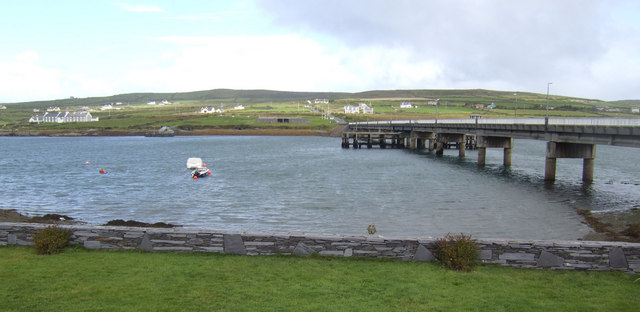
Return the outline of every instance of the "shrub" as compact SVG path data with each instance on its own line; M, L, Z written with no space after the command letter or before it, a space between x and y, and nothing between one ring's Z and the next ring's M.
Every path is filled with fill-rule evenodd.
M436 240L434 251L436 258L447 268L460 271L470 271L476 260L479 248L477 245L475 240L469 234L468 236L463 234L455 235L448 234L444 237Z
M58 253L62 251L64 247L68 245L70 239L71 233L69 230L64 229L54 226L49 226L45 228L37 231L34 237L34 245L38 254L49 254Z

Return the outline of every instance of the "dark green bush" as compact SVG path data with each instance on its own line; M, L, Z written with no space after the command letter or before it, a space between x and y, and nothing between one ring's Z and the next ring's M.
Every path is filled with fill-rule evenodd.
M38 254L49 254L58 253L62 251L68 244L72 233L68 230L64 229L54 226L49 226L43 229L38 230L34 236L34 246Z
M445 237L436 240L434 251L436 258L447 268L460 271L470 271L475 263L479 248L474 239L469 235L462 234L456 235L447 234Z

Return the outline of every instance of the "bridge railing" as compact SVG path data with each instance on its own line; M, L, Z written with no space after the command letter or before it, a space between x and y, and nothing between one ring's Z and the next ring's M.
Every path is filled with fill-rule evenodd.
M547 122L546 118L505 118L453 119L442 119L400 120L382 121L352 122L348 124L355 126L359 125L374 126L414 125L457 124L510 124L533 125L573 125L596 126L616 126L633 127L640 126L640 118L632 117L618 117L614 118L608 117L600 117L596 118L586 117L562 118L556 117L550 117Z

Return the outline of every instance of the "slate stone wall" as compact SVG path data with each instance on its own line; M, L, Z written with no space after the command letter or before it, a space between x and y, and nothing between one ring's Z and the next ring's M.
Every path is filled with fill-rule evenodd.
M419 261L435 261L431 250L435 242L434 238L390 238L378 236L357 236L298 233L279 234L185 229L163 229L147 228L73 225L71 226L59 225L72 231L72 244L95 249L139 249L150 251L210 252L249 255L260 255L289 254L304 255L317 254L326 256L386 258ZM640 272L640 244L617 242L516 240L492 240L478 239L479 249L479 262L521 268L541 268L571 270L620 270L628 272ZM0 245L32 245L34 232L48 225L17 223L0 223Z

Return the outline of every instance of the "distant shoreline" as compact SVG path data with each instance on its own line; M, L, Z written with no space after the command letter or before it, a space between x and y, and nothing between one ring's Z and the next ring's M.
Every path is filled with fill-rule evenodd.
M342 132L341 127L337 127L331 130L317 129L261 129L257 128L253 129L216 129L216 128L192 130L179 130L175 136L223 135L256 136L324 136L339 137ZM0 136L14 136L27 137L31 136L44 137L66 137L89 136L143 136L149 131L133 130L108 130L98 129L76 130L65 129L61 130L21 130L17 131L9 130L0 130Z

